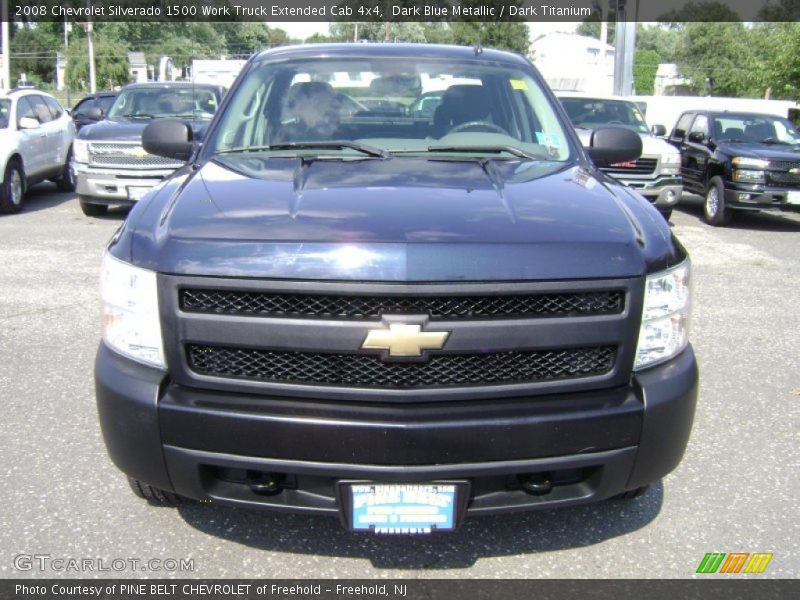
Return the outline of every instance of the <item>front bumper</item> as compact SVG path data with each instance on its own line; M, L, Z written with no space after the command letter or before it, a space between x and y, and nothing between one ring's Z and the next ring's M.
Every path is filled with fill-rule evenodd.
M131 204L137 201L145 193L157 185L174 172L174 169L138 170L125 170L95 169L84 166L80 166L75 169L76 179L76 189L79 196L93 203L100 204Z
M690 433L696 403L698 371L691 347L669 362L636 374L629 385L605 390L524 398L406 404L299 400L188 389L171 384L163 372L128 361L101 345L94 370L100 423L112 461L130 477L193 499L250 507L338 515L337 484L341 479L407 483L452 480L468 480L471 490L467 514L482 514L579 504L599 500L654 482L673 470L682 458ZM549 493L534 496L523 491L519 482L532 474L548 476L555 484ZM253 478L269 477L281 482L279 491L264 495L253 487Z
M660 175L654 178L647 179L641 177L627 177L618 173L615 173L611 176L621 183L637 191L657 207L665 209L674 207L680 200L683 189L683 181L681 176L677 175Z
M800 212L800 188L786 188L758 185L743 185L728 181L725 184L725 196L726 206L741 209L787 211Z

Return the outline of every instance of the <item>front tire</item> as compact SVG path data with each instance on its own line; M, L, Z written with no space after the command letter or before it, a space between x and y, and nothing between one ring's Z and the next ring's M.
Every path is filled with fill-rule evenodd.
M56 181L58 191L68 193L74 192L76 188L76 184L74 168L74 162L71 148L68 152L65 164L62 170L61 176Z
M80 198L79 201L81 209L84 215L92 217L97 217L102 216L106 214L108 210L108 206L106 205L92 203Z
M140 498L147 500L150 504L159 506L174 507L181 504L181 500L180 496L168 491L157 488L141 482L128 476L128 482L134 494Z
M706 193L704 205L704 216L707 223L713 226L725 226L730 220L730 209L728 209L725 202L724 185L722 180L719 176L711 178Z
M7 165L2 186L0 190L0 213L11 214L18 213L21 209L25 188L24 182L25 178L21 165L16 161L12 161Z

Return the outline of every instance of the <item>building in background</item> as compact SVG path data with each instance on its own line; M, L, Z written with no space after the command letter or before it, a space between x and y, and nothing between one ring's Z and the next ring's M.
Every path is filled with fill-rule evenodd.
M531 43L529 56L548 83L554 90L573 91L609 95L613 93L614 85L614 64L615 50L613 46L601 43L598 39L573 33L554 32L540 36Z
M150 80L149 73L149 69L146 61L144 52L138 52L128 52L129 71L131 76L130 81L132 83L145 83Z

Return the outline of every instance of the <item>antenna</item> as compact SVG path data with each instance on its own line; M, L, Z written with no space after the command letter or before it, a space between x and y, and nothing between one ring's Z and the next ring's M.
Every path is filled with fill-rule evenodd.
M481 41L480 36L478 36L474 48L474 54L477 56L483 53L483 49Z

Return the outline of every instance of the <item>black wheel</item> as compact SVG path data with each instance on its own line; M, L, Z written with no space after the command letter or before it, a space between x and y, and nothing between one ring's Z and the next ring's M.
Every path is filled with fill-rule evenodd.
M644 486L631 490L622 493L617 495L612 499L619 500L630 500L638 497L642 495L646 492L650 485Z
M704 215L706 222L713 226L723 226L729 222L730 218L730 211L726 206L724 194L724 185L722 180L719 176L711 178L706 193L704 205Z
M76 188L76 183L72 150L70 149L67 154L67 158L60 177L56 181L57 189L61 192L74 192Z
M139 497L146 500L151 504L161 506L168 506L173 507L181 504L181 497L169 491L162 490L141 482L128 476L128 482L134 494Z
M661 214L666 221L670 221L673 211L672 207L668 209L659 209L660 214Z
M18 213L20 211L24 195L25 188L24 184L25 180L21 165L16 161L10 161L6 168L2 186L0 190L0 212L8 214Z
M82 198L79 199L81 209L84 215L93 217L102 216L106 214L108 209L108 205L99 204L95 204L87 201Z

